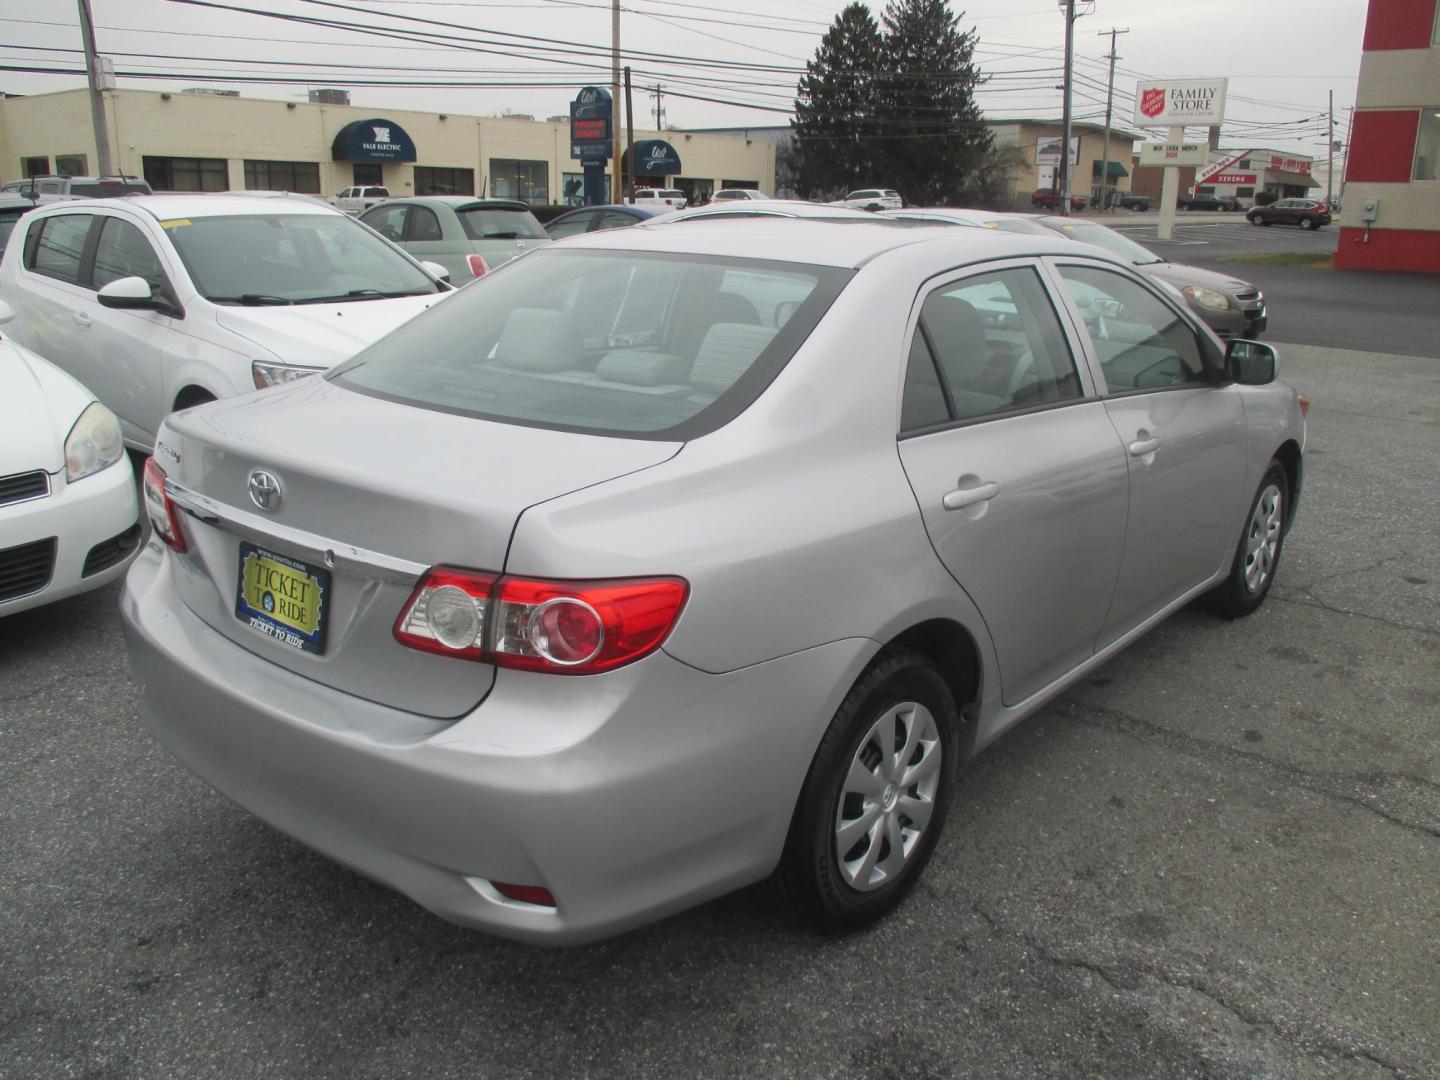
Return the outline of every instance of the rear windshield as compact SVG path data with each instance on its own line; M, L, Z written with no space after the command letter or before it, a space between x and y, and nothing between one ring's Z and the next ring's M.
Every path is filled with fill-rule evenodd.
M473 283L329 373L328 378L357 391L429 409L558 430L670 440L689 439L723 425L750 404L785 365L853 274L848 270L791 263L644 252L574 251L561 244L542 248Z
M547 238L547 233L530 211L514 208L476 207L457 211L457 215L468 238L472 240Z
M147 184L118 182L72 183L69 190L72 195L91 198L99 198L118 197L130 194L149 194L151 190Z
M259 306L366 300L441 292L435 282L394 246L348 216L334 212L322 214L234 215L160 221L190 274L197 291L216 304Z

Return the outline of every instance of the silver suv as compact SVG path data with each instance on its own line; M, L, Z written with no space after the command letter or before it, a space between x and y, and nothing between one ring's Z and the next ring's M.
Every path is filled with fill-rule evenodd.
M152 193L151 185L143 179L131 176L38 176L7 183L0 188L0 192L22 196L38 204L86 198L111 198L129 195L147 195Z

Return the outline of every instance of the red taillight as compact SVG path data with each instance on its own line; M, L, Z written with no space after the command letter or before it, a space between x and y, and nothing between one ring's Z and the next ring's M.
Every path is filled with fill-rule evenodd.
M187 544L173 503L164 489L165 474L152 457L146 460L143 472L142 492L147 515L155 533L165 544L178 553L184 553L187 549Z
M676 622L688 593L688 583L676 577L585 581L556 581L494 576L485 572L439 567L427 572L398 618L393 632L400 644L430 652L525 670L567 674L591 674L613 669L642 658L660 646Z
M1310 398L1305 394L1302 393L1297 395L1297 402L1303 417L1308 417L1308 413L1310 405Z
M515 901L532 905L553 908L557 907L556 901L548 889L541 886L516 884L497 882L491 882L494 887L502 896Z
M488 272L489 268L487 263L483 256L479 254L469 254L467 257L467 262L472 275L476 278L482 277Z

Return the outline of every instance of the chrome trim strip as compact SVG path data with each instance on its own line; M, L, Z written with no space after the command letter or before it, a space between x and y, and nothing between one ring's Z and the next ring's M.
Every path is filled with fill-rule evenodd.
M285 525L274 520L227 505L184 487L168 478L164 481L165 492L175 504L192 517L237 536L260 544L273 543L330 568L350 571L372 579L412 585L429 569L427 565L369 550Z

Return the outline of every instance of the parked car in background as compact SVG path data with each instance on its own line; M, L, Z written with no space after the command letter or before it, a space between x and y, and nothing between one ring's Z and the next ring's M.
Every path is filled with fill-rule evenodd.
M1040 189L1033 192L1030 199L1032 207L1043 209L1055 209L1060 207L1061 203L1060 193L1054 189ZM1070 209L1077 211L1085 209L1088 205L1088 198L1080 195L1070 195Z
M1018 213L958 208L908 208L901 210L883 211L881 216L898 220L922 221L943 224L959 224L1022 234L1046 236L1051 232L1041 221L1040 216Z
M830 205L845 206L870 211L900 209L904 207L904 200L896 189L864 189L849 192L843 199L833 201Z
M1253 225L1294 224L1307 231L1331 224L1332 218L1330 206L1322 200L1303 198L1280 199L1266 206L1256 206L1247 212L1247 218Z
M444 265L453 284L461 284L478 277L526 251L550 242L550 237L525 202L457 196L422 196L389 200L361 214L360 220L417 258Z
M688 198L682 190L671 188L642 188L636 190L628 201L634 205L645 207L662 207L670 209L684 209L688 204Z
M140 548L141 528L133 474L116 417L74 379L8 338L12 311L0 300L0 388L0 594L0 618L106 585L121 576Z
M387 187L370 185L372 186L354 186L342 189L326 201L335 208L352 215L358 215L378 203L391 198Z
M1243 279L1205 269L1167 261L1119 232L1097 222L1058 217L1040 218L1043 224L1075 240L1102 248L1179 291L1193 312L1222 339L1234 338L1257 339L1266 328L1268 317L1264 297L1260 289Z
M712 197L712 201L759 200L768 200L768 196L756 189L734 188L723 188L716 191Z
M1177 198L1177 209L1193 211L1233 211L1239 209L1238 205L1233 197L1229 196L1207 193Z
M866 221L875 219L873 212L837 204L823 204L789 200L733 200L656 215L643 225L647 228L667 225L675 222L701 220L705 221L750 218L802 218L816 220Z
M638 205L603 205L579 208L560 215L543 225L545 232L552 241L583 233L627 227L647 220L670 210L662 204L653 207Z
M439 266L427 267L337 210L296 200L215 195L161 195L41 207L21 219L0 262L0 292L16 314L4 333L82 381L119 418L126 443L148 453L164 414L212 399L304 378L348 357L449 293Z
M39 204L85 198L112 198L138 194L152 194L151 185L140 177L116 175L112 176L43 176L7 183L0 189L0 193L20 195Z
M0 193L0 256L4 252L11 234L20 217L34 209L37 204L28 198Z
M1139 212L1148 211L1152 203L1148 196L1125 192L1120 194L1114 201L1115 207Z
M1201 593L1232 617L1257 610L1272 585L1300 486L1304 423L1297 393L1275 380L1275 350L1249 341L1222 348L1169 289L1098 249L1060 238L905 223L871 220L689 219L558 242L463 290L320 379L166 418L145 482L153 539L129 573L120 606L144 724L191 769L262 819L457 922L522 940L571 944L617 933L769 877L781 901L817 928L851 930L885 916L915 886L940 836L960 763ZM1103 313L1091 331L1076 297Z

